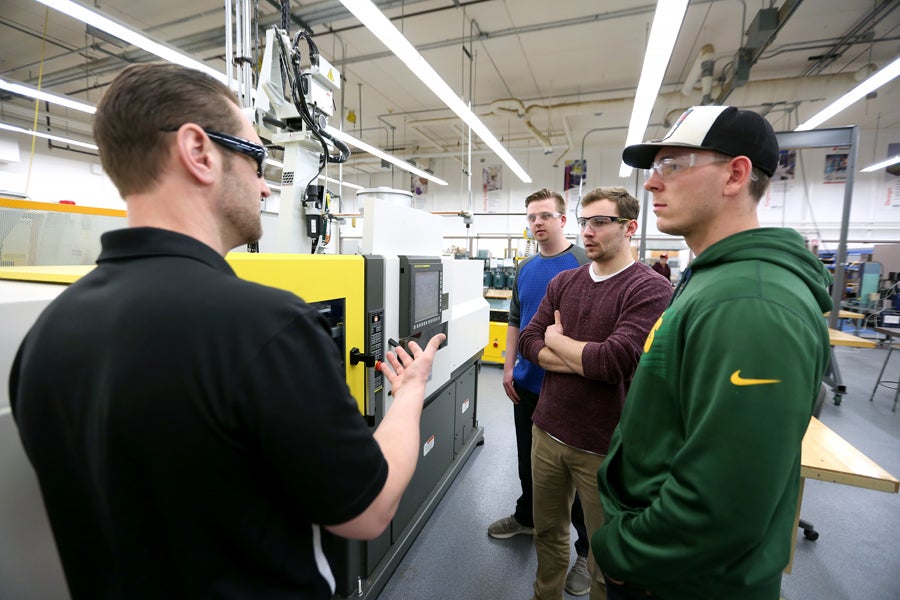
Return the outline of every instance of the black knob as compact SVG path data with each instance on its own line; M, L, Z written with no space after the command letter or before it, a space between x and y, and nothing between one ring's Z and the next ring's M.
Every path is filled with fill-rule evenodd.
M364 363L366 367L374 367L377 359L374 355L368 355L361 352L358 348L355 347L350 350L350 359L351 365L357 365L360 361Z

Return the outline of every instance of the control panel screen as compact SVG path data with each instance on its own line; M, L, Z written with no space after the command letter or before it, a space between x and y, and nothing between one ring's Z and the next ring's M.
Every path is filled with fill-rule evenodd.
M437 271L414 272L415 283L414 308L414 322L418 323L439 315L440 313L440 279L441 273Z

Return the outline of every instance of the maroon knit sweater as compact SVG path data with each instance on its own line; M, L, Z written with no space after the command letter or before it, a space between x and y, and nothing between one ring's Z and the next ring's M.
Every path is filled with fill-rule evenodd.
M555 438L575 448L599 454L606 454L614 428L618 424L628 389L649 332L668 304L672 293L671 283L647 266L636 262L625 270L602 282L594 282L589 272L590 264L562 272L551 280L546 295L533 319L520 333L517 349L527 360L537 363L539 351L545 347L544 334L547 326L554 323L554 310L560 310L564 335L579 341L587 341L582 357L585 376L546 371L532 422Z

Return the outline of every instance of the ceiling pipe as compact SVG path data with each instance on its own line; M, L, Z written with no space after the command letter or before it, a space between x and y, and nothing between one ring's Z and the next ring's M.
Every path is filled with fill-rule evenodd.
M819 102L839 96L859 83L854 79L855 73L841 73L799 79L786 78L752 81L735 91L730 103L739 106L761 106L774 103L778 97L798 97L798 87L803 89L801 102ZM480 111L479 117L485 119L494 116L518 117L523 112L533 116L540 111L553 111L562 119L603 111L604 118L616 120L619 109L627 116L633 101L631 97L603 99L561 103L549 106L539 105L528 106L520 100L513 98L499 99L489 103L490 111ZM680 91L659 94L654 114L666 114L666 119L677 118L687 106ZM421 128L451 127L459 120L455 117L441 117L411 121L408 125L417 131ZM541 147L544 151L550 144L544 144L543 140L551 141L554 134L541 132ZM704 94L710 97L718 91L710 83L709 92L704 88ZM439 140L433 130L429 141L433 144ZM445 151L452 151L449 145L444 145ZM534 136L534 130L529 128L529 132ZM655 135L648 132L648 137Z
M694 87L704 71L704 64L710 62L714 62L714 46L711 44L705 44L700 50L692 66L688 73L680 90L683 96L691 96L694 92ZM711 73L711 66L709 70Z
M714 78L715 59L712 53L702 62L701 69L701 89L703 94L701 104L706 105L710 105L713 103L712 96L712 90Z
M775 104L780 97L795 98L799 96L804 103L822 103L827 99L837 97L858 84L855 73L821 75L799 79L789 78L751 81L734 92L731 104L748 107ZM533 105L531 116L543 111L553 110L556 116L563 119L603 112L603 116L597 118L597 126L609 125L608 129L617 129L611 125L625 123L633 101L629 95L624 97L561 103L549 106ZM520 112L529 115L529 107L521 100L505 98L489 103L498 110L481 111L479 118L519 116ZM57 129L77 131L89 138L91 128L90 123L72 110L56 114L51 110ZM685 107L685 97L678 91L661 94L658 98L654 114L677 117ZM459 119L455 116L412 121L406 125L418 132L423 128L458 127ZM417 155L421 157L451 156L458 153L457 143L443 143L432 129L426 141L439 152ZM33 100L21 105L13 99L7 99L4 108L7 115L26 121L33 115ZM514 135L506 141L518 151L545 150L548 145L542 142L539 148L527 148L527 142L536 137L530 128L527 136ZM396 155L415 157L420 151L418 147L414 151ZM555 136L552 132L540 133L549 141ZM647 137L653 137L657 134L648 130ZM404 113L394 113L394 117L403 117ZM803 89L802 95L798 94L798 87ZM659 123L663 120L656 118L654 122Z
M624 109L632 103L632 98L620 98L574 102L570 102L548 105L533 104L526 106L521 100L513 98L503 98L489 102L489 111L480 112L478 116L482 119L492 116L514 116L520 119L526 127L540 144L545 154L551 154L554 150L554 146L549 136L541 131L532 121L536 114L544 112L548 113L552 111L569 112L586 109L592 106L601 107L608 107L610 103L621 103ZM412 121L407 125L419 131L422 127L450 126L458 120L457 116L423 119Z
M569 120L567 116L563 115L561 119L563 124L564 132L565 146L553 164L553 168L558 168L560 163L574 145L572 141L572 132L569 124Z
M548 114L548 130L549 128L549 114L554 106L547 107L540 105L531 105L526 110L526 116L524 120L525 125L542 145L544 150L545 155L552 153L554 149L550 138L542 133L532 122L533 115L539 111L546 111Z
M541 145L545 154L549 154L553 152L553 145L549 137L539 130L531 121L533 112L537 110L550 110L540 105L536 105L526 106L521 100L514 98L505 98L495 100L490 103L491 112L498 115L511 114L522 120L524 124L534 136Z

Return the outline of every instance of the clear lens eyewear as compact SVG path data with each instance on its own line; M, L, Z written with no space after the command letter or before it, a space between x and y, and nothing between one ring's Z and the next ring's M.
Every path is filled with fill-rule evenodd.
M730 162L731 159L722 159L707 155L698 155L694 153L690 153L673 157L668 157L658 161L654 161L648 170L648 178L654 170L662 179L669 179L681 170L689 168L703 166L716 163Z
M592 230L596 231L614 222L619 223L628 223L631 219L615 216L597 215L590 217L580 217L576 220L579 226L583 231L587 226Z
M552 219L558 218L563 214L559 212L539 212L541 213L528 214L527 219L529 223L533 223L539 219L543 221L548 221Z

